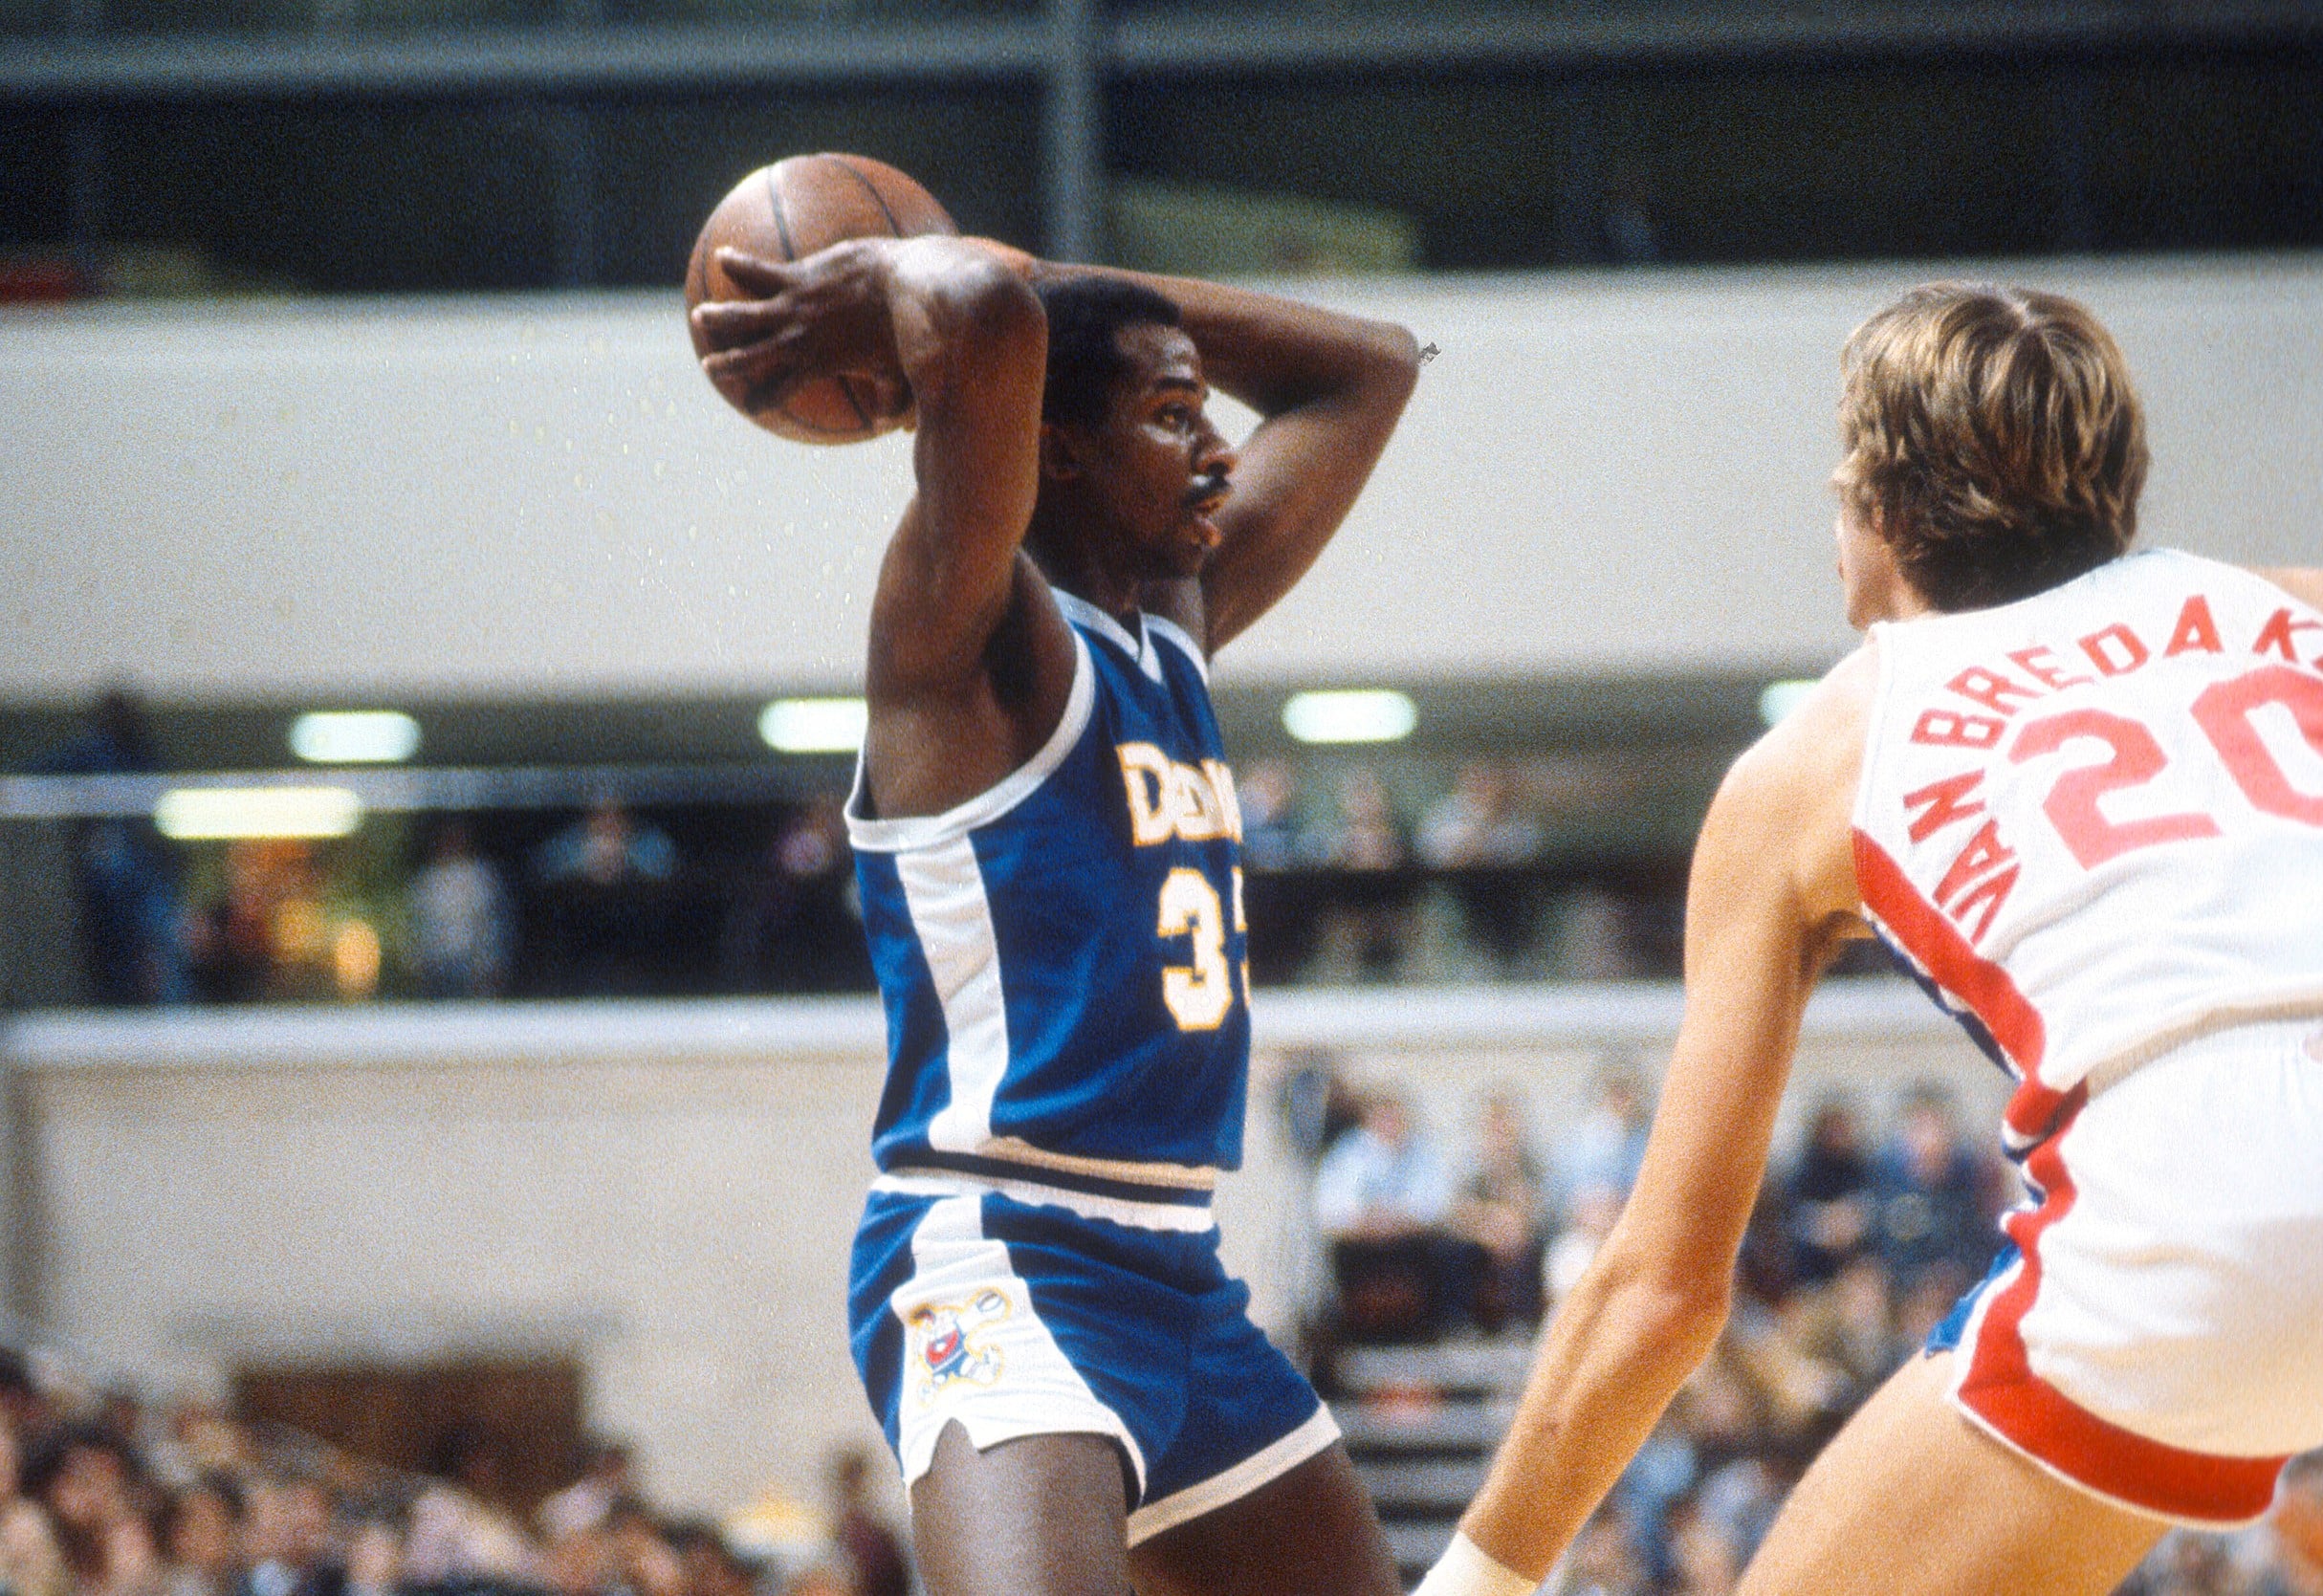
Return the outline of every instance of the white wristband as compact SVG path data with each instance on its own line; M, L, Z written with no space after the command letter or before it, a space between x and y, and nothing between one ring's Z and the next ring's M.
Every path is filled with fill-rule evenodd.
M1456 1533L1449 1546L1414 1591L1412 1596L1532 1596L1541 1582L1527 1578L1503 1565L1478 1547L1464 1533Z

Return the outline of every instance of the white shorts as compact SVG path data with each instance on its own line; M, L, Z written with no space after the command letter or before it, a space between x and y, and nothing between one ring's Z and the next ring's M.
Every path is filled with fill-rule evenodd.
M2310 1020L2235 1028L2182 1045L2080 1105L2025 1161L2037 1199L2004 1221L2014 1249L1956 1314L1955 1402L1975 1422L2052 1473L2121 1506L2176 1521L2213 1526L2247 1522L2265 1513L2287 1456L2323 1444L2323 1025Z

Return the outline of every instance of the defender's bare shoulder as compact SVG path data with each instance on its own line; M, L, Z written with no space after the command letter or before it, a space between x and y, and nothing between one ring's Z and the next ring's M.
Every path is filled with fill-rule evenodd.
M2323 609L2323 568L2275 568L2259 570L2256 574L2281 587L2302 601L2315 608Z

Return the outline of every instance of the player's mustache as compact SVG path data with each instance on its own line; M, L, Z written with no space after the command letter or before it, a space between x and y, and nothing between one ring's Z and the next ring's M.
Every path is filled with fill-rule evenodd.
M1195 481L1186 495L1185 502L1189 509L1223 495L1230 490L1230 480L1226 471L1220 470Z

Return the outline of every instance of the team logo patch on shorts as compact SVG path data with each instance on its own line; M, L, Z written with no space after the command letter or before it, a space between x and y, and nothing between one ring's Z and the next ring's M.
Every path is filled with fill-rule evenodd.
M1003 1292L987 1288L963 1303L928 1303L913 1310L909 1316L910 1356L916 1396L922 1404L931 1403L957 1382L989 1388L999 1379L1005 1363L1002 1348L979 1341L979 1332L1013 1314L1013 1303Z

